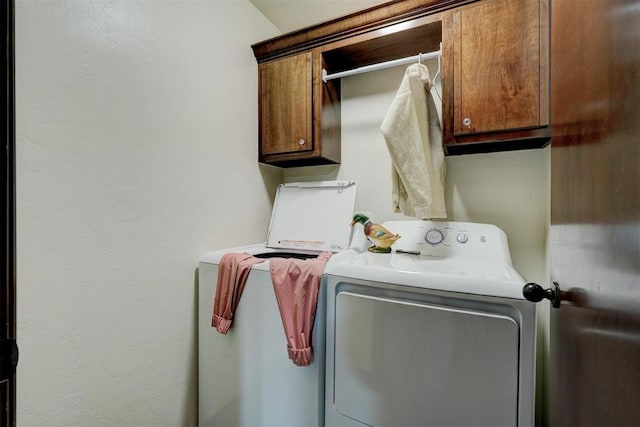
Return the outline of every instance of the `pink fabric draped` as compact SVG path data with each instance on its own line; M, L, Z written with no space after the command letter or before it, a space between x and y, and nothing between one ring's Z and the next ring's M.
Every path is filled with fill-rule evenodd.
M265 261L262 259L256 258L249 254L245 253L227 253L222 258L219 267L211 326L215 327L218 332L226 334L230 327L251 269L255 264Z
M313 352L311 344L311 336L315 318L318 295L320 284L320 279L327 261L332 256L332 252L322 252L317 258L303 260L295 259L273 258L270 262L270 271L273 285L287 340L287 349L290 358L296 366L309 366L313 360Z

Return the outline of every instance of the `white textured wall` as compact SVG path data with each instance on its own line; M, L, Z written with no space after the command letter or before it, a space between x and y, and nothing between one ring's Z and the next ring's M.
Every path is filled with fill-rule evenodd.
M501 227L508 235L514 265L527 280L546 283L546 234L549 222L549 148L544 149L446 157L447 168L446 199L449 220L490 223ZM359 183L356 210L373 212L373 221L407 218L391 211L391 160L379 128L403 76L406 65L342 79L342 162L340 166L326 166L290 169L285 171L285 181L325 179L354 179ZM433 77L437 66L435 61L428 62Z
M18 245L18 332L21 354L18 370L18 424L22 426L82 425L89 426L195 425L197 403L195 281L198 258L205 251L264 239L276 184L282 180L282 171L257 166L257 67L249 45L279 33L248 1L150 0L18 0L16 6Z

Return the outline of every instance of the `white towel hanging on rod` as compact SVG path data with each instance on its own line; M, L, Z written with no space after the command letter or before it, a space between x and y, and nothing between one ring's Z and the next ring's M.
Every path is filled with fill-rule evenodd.
M440 45L440 50L428 53L421 53L417 55L384 62L365 66L332 74L327 73L326 69L322 69L322 78L325 83L330 80L349 76L383 69L414 62L417 62L434 58L440 58L442 50Z

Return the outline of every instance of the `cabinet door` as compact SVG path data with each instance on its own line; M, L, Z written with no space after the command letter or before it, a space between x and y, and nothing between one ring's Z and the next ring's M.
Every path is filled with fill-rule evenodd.
M260 157L268 155L308 151L313 150L312 137L312 53L303 53L295 56L260 64L259 71L260 137Z
M454 43L454 131L455 135L537 127L545 125L541 112L541 91L540 0L486 0L475 6L458 11L454 15L455 38Z

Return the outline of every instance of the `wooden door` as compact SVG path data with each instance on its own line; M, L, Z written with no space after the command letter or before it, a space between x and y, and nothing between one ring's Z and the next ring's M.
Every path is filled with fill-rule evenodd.
M541 98L541 85L547 82L540 75L546 66L541 57L541 9L539 0L487 0L454 13L454 131L456 135L534 127L548 124L541 113L547 100Z
M0 283L0 427L16 426L15 411L15 366L17 362L15 301L15 223L15 154L14 99L14 0L0 0L0 18L2 25L3 64L1 69L2 83L0 89L2 102L1 107L3 148L0 152L2 165L1 169L2 227L0 233L2 237L2 258Z
M286 58L259 64L260 156L262 161L264 156L309 151L313 150L312 129L312 56L310 52Z
M562 291L560 308L551 310L550 369L548 373L550 426L637 426L640 421L640 170L640 3L636 0L551 0L551 54L552 190L550 258L552 279L558 282Z

